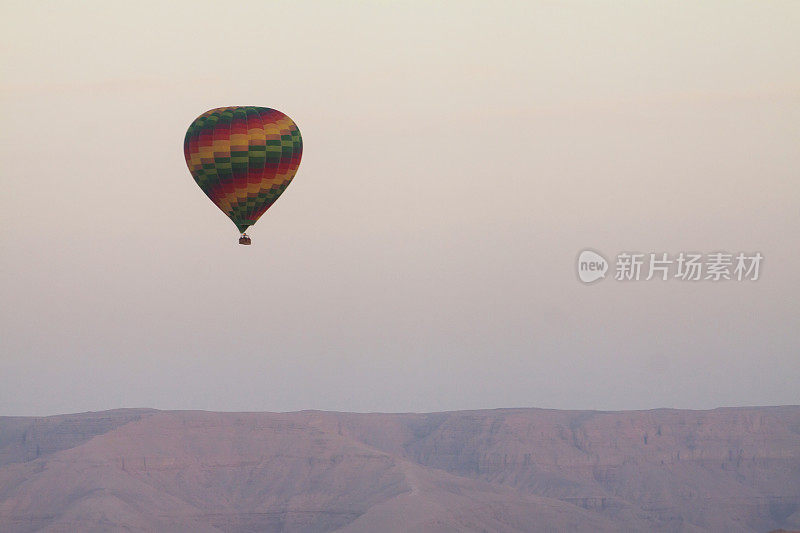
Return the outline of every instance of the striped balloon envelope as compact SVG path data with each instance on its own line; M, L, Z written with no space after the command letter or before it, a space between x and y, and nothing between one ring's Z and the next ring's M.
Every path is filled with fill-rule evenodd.
M212 202L228 216L242 233L265 213L285 190L297 172L302 154L302 140L298 127L289 117L279 111L265 107L233 106L209 110L195 119L189 127L184 140L184 152L187 165L195 181Z

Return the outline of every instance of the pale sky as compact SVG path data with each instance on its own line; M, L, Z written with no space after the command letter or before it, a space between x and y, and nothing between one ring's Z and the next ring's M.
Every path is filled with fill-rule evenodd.
M38 415L139 406L164 409L257 410L431 411L504 407L583 409L713 408L719 406L800 404L800 2L712 2L127 2L4 2L0 10L1 87L0 174L5 193L0 197L0 415ZM251 105L277 108L296 121L304 138L303 161L289 189L251 231L253 247L238 246L236 228L195 185L183 160L182 139L193 118L212 107ZM585 286L576 278L576 256L588 247L613 260L618 252L759 252L765 257L758 282L604 281Z

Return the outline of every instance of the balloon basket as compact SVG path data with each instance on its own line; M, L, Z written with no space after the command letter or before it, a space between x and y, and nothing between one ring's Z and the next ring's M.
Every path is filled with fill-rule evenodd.
M251 245L251 238L245 234L242 234L239 239L239 244L242 245Z

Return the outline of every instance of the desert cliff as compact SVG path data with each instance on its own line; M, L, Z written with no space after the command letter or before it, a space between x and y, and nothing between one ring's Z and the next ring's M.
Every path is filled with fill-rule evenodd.
M225 413L136 409L44 417L0 417L0 532L56 531L332 531L355 532L384 531L763 531L800 529L800 406L704 410L700 411L668 410L612 412L509 409L421 414L364 414L311 411L288 413Z

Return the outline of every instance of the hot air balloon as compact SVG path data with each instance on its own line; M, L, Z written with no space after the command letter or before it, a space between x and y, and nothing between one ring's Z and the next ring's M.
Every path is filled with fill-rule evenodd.
M284 191L297 172L302 154L302 139L296 124L287 116L279 111L265 107L233 106L209 110L195 119L189 127L184 140L184 152L187 165L195 181L212 202L230 218L241 233L238 243L250 245L251 241L245 230L256 222L272 205Z

